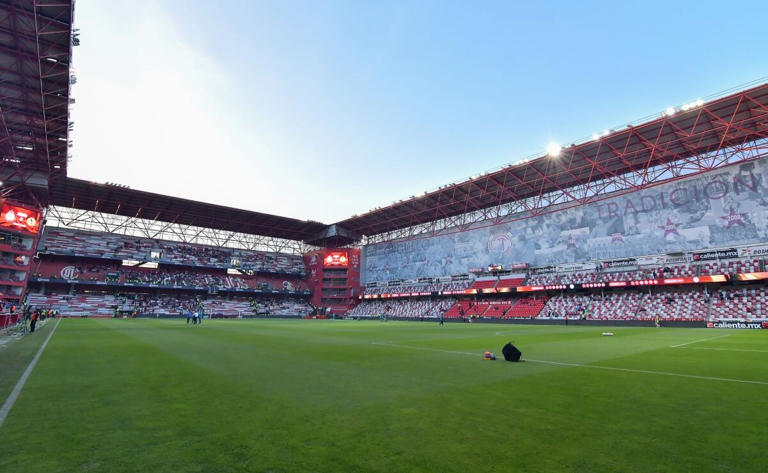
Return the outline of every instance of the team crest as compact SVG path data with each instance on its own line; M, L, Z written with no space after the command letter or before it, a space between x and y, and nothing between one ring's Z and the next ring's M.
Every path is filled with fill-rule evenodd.
M62 268L60 272L60 276L64 279L75 279L77 278L79 274L79 270L74 266L67 266L63 268Z
M487 245L487 249L489 253L504 253L510 250L512 246L512 240L508 232L503 234L499 234L493 235L489 238Z

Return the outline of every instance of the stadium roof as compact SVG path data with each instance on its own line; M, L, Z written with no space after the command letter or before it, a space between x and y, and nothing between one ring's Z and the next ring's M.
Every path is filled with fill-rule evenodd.
M634 171L638 189L655 183L644 175L652 166L687 160L694 165L701 165L694 158L728 148L768 138L768 87L767 83L616 131L584 143L565 148L558 157L543 156L430 192L418 197L339 222L331 226L319 222L305 221L209 204L111 185L105 185L69 178L51 181L50 204L108 213L303 241L320 246L339 246L357 241L361 235L374 235L488 208L557 191L567 193L575 186L592 183L605 178L617 178Z
M543 156L448 186L429 193L338 222L339 226L357 234L372 235L393 231L533 197L542 196L551 192L566 192L573 187L607 178L620 179L622 175L634 171L639 177L637 188L652 184L644 175L653 166L688 159L696 166L695 157L762 139L768 138L768 83L761 85L704 103L691 104L655 119L598 137L586 142L564 148L558 157Z
M112 184L101 184L73 178L53 180L50 187L50 204L60 206L137 218L162 221L172 223L216 229L295 240L306 240L312 238L327 226L319 222L305 221L262 213L205 203L132 189Z
M68 118L73 1L69 0L45 1L11 0L0 2L0 151L3 160L0 178L7 184L24 185L34 179L43 189L51 175L66 175L68 140ZM11 190L7 185L3 196Z

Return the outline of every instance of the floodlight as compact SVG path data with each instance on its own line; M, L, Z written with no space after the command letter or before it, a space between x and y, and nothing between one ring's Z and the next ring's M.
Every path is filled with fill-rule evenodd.
M554 158L559 156L561 151L561 146L557 143L553 142L549 142L551 143L547 144L546 151L549 156Z

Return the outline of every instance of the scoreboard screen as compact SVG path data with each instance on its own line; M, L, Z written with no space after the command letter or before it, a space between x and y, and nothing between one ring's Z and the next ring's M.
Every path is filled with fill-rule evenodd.
M41 213L35 210L3 203L0 212L0 227L24 231L35 235L39 231Z
M330 252L325 254L324 261L324 267L344 267L348 266L348 257L346 252Z

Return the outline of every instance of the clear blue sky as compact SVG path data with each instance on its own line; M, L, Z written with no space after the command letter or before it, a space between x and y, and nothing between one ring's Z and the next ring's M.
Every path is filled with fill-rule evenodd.
M768 75L767 2L680 1L676 2L519 2L219 1L77 0L74 25L81 30L82 45L74 49L74 69L77 75L73 159L68 172L74 177L122 183L140 189L282 215L330 223L517 160L543 150L549 140L567 144L596 132Z

